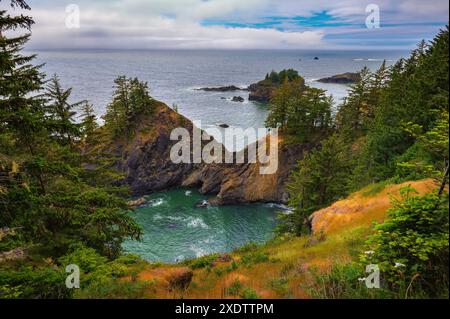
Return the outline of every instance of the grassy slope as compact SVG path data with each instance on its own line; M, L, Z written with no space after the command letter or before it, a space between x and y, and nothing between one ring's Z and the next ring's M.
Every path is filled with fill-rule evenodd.
M411 182L400 185L388 185L378 184L370 186L316 213L318 229L314 235L306 237L281 238L259 247L249 247L231 253L232 261L223 262L217 261L212 266L200 267L193 270L194 275L191 284L187 290L168 289L164 281L170 273L182 270L184 265L155 265L147 267L137 277L137 282L149 281L153 284L144 295L149 298L235 298L246 296L245 291L254 293L261 298L309 298L308 288L317 285L310 270L322 272L329 270L332 264L349 262L363 249L364 241L373 229L373 221L382 221L386 216L386 211L390 206L390 196L398 197L400 188L409 184L421 194L429 192L436 187L432 179L415 182ZM192 261L186 265L197 264L214 260L214 257L203 257L202 259Z

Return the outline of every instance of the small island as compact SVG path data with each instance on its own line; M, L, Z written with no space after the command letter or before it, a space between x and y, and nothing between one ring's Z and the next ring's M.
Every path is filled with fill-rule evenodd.
M356 73L349 72L341 74L340 74L325 78L319 79L318 82L324 83L345 84L351 84L359 82L361 78L360 73Z

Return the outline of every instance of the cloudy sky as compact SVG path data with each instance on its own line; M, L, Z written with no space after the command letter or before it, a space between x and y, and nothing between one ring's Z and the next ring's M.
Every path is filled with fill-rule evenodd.
M28 0L32 8L31 14L36 21L30 46L36 49L69 48L99 48L132 49L170 48L185 49L197 48L218 49L254 49L269 48L292 49L410 49L421 39L430 39L437 31L448 23L449 15L449 5L447 0L341 0L337 1L323 0L134 0L57 0ZM370 29L366 28L366 7L370 4L377 4L380 10L380 29ZM80 28L67 28L66 22L73 23L73 15L68 16L66 9L69 4L76 4L80 11ZM1 0L0 6L5 7L7 1Z

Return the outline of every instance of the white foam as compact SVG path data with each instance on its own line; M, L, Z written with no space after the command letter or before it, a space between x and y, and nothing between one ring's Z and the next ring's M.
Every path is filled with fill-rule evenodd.
M185 196L191 196L192 192L193 191L189 191L189 190L185 192Z
M165 202L164 198L157 198L159 199L154 199L149 202L149 206L152 207L156 207L164 204Z
M188 219L188 221L187 226L191 228L198 228L209 229L209 227L204 221L202 218L198 217L194 218L192 217Z

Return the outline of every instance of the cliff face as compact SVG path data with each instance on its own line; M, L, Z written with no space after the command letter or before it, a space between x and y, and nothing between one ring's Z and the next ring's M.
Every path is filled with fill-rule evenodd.
M116 167L126 175L122 183L129 185L134 195L141 195L181 186L186 187L198 187L203 194L218 195L211 200L215 203L221 205L254 202L274 202L287 203L288 197L285 186L289 173L298 160L302 158L304 150L312 147L307 145L279 145L278 160L278 168L274 174L264 175L260 174L261 163L248 163L246 150L246 161L242 164L174 164L170 158L170 149L179 141L170 141L170 135L173 129L179 127L187 128L192 138L193 127L192 122L175 112L163 103L157 102L155 114L140 119L133 139L127 143L116 143L108 146L118 158Z

